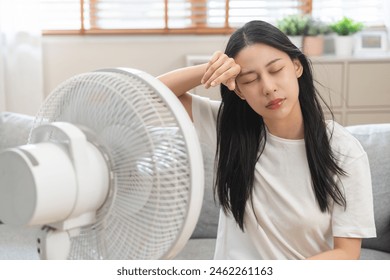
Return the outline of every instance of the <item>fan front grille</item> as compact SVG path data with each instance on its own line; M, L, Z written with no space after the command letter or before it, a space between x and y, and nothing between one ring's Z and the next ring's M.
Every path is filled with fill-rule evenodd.
M187 215L190 192L190 164L187 148L183 134L171 109L156 91L147 83L136 75L111 72L92 72L73 77L58 87L48 98L38 114L35 125L57 121L65 121L76 125L85 132L89 140L102 150L106 156L111 170L111 183L109 196L97 214L97 221L92 225L83 227L79 235L73 238L69 259L157 259L162 257L174 243L183 226L183 222Z

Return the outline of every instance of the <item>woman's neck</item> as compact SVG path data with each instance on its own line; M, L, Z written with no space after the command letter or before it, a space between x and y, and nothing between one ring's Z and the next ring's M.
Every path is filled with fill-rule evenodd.
M277 126L271 126L271 127L266 124L269 132L270 133L275 136L285 139L295 140L304 139L304 127L302 122L302 125L298 127L294 128L290 126L279 125Z
M289 118L281 120L264 120L266 126L269 132L270 133L275 136L286 139L296 140L300 139L304 139L304 127L303 118L301 112L295 116L290 116Z

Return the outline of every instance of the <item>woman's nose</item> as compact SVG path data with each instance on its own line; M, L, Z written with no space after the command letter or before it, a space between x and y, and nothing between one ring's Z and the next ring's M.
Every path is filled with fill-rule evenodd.
M271 77L262 77L263 87L263 94L266 96L270 96L268 95L272 94L277 91L276 85L274 81Z

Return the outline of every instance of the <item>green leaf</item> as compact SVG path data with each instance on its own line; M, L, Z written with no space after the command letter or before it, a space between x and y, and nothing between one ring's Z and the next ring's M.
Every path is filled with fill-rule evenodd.
M344 36L350 35L358 32L362 30L364 26L361 22L357 22L351 19L352 18L343 17L342 19L330 25L331 30L339 35Z

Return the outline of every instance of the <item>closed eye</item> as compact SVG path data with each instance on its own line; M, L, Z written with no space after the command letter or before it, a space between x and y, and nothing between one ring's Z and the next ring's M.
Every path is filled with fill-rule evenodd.
M269 72L272 73L277 73L284 69L284 65L283 67L275 69L270 70Z
M247 81L241 83L243 84L246 85L244 84L249 84L257 80L257 78Z

